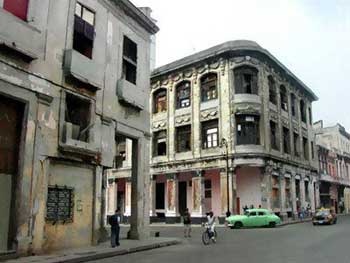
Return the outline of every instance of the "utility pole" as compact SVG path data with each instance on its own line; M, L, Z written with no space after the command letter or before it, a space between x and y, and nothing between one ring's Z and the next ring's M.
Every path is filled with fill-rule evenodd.
M231 215L229 201L230 198L229 193L229 164L228 159L229 161L228 150L228 143L226 139L224 138L222 138L221 143L221 147L224 146L225 146L226 167L226 173L227 189L226 187L227 193L227 208L226 217L229 217Z

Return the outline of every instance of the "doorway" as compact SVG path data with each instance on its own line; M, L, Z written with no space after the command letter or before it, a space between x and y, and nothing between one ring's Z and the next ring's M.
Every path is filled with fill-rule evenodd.
M187 182L185 181L183 182L179 182L178 185L179 192L178 193L178 199L179 211L180 215L183 215L187 207Z
M156 210L161 210L165 209L165 183L156 183Z
M24 110L24 105L16 101L0 95L0 209L1 213L0 222L0 251L5 251L11 249L16 234L15 221L15 194L17 182L20 143L22 127L22 122Z

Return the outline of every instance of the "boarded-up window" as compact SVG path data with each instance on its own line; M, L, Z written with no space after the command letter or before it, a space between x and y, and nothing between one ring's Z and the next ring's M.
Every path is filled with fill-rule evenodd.
M234 71L235 94L258 94L258 83L257 85L258 77L258 72L255 68L247 66L244 66L237 68Z
M217 75L214 73L208 73L201 78L201 101L203 102L215 99L217 98Z
M27 13L29 0L3 0L3 8L17 17L23 20L27 20Z
M301 118L302 122L306 123L306 110L305 103L302 99L300 102L300 106Z
M276 87L275 82L272 76L269 76L268 78L269 94L269 100L272 104L276 105L277 104L277 100Z
M293 117L296 117L296 98L294 94L292 92L291 95L291 112Z
M73 222L73 217L74 197L73 188L62 186L49 186L48 189L46 209L46 220L54 223L59 222Z
M304 137L303 138L303 144L304 158L307 160L309 160L309 152L308 139Z
M177 152L181 152L190 151L191 149L191 125L187 125L185 126L177 127L176 130L176 150Z
M271 148L275 150L279 150L279 146L278 133L277 125L274 121L270 121L270 127L271 143Z
M154 113L165 112L167 109L167 101L166 90L164 89L160 89L156 91L153 96L154 104Z
M176 108L182 108L189 107L191 104L191 99L190 95L191 93L190 82L186 81L181 83L176 87Z
M208 179L204 181L204 187L205 191L204 195L205 193L205 198L211 198L212 196L212 183L210 179Z
M154 156L161 156L166 155L167 149L167 144L166 142L167 138L166 131L165 130L161 131L155 132L153 137L154 139Z
M128 37L124 36L123 43L123 78L124 78L131 83L136 84L137 72L137 44L128 38Z
M289 154L290 154L290 136L289 129L285 127L283 127L283 149L284 153Z
M281 109L285 111L288 111L288 105L287 92L285 86L281 85L280 88L280 97Z
M294 132L293 135L294 152L294 155L298 157L300 156L300 141L299 136L298 134Z
M95 13L89 9L79 3L76 3L74 22L73 46L73 50L74 49L85 56L91 59L92 55L93 45L95 33L94 27L95 19Z
M237 115L236 118L236 124L237 144L240 145L252 144L256 145L260 144L260 136L259 121L259 117L254 115Z
M207 121L202 123L202 144L203 148L210 148L217 147L218 145L218 120L210 120L212 121Z

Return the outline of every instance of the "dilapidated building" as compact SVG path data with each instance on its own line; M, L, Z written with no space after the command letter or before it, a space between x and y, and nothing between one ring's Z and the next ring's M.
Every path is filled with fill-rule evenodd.
M156 69L152 72L151 83L152 87L151 102L152 155L151 164L151 210L152 220L179 221L181 213L188 207L195 222L200 221L209 210L219 217L224 217L226 212L242 213L244 206L264 207L272 210L282 217L296 216L298 208L305 207L310 204L313 211L317 205L317 160L314 150L314 139L312 125L312 104L317 98L310 89L270 53L253 41L230 41L197 53Z
M320 186L320 205L324 207L334 207L337 212L350 212L350 135L341 124L337 124L333 126L325 127L323 125L323 121L314 122L315 140L317 149L319 166Z
M56 249L94 244L100 240L105 221L106 171L115 165L116 142L126 138L132 141L131 177L130 182L134 190L130 195L131 209L131 238L145 238L148 234L148 227L149 145L150 139L149 86L152 36L159 30L149 15L151 10L147 8L138 9L128 0L113 1L109 0L70 0L50 1L28 0L0 0L0 212L0 252L9 251L16 253L39 253Z

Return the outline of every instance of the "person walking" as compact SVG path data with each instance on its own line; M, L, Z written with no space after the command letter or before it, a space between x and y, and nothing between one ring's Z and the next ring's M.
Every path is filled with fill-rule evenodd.
M110 217L109 218L109 223L111 226L111 246L113 247L120 246L119 240L120 228L120 221L121 219L120 210L118 207L117 210L116 209L115 214Z
M191 216L189 212L189 210L187 207L183 215L184 231L184 235L185 239L187 237L191 237Z

